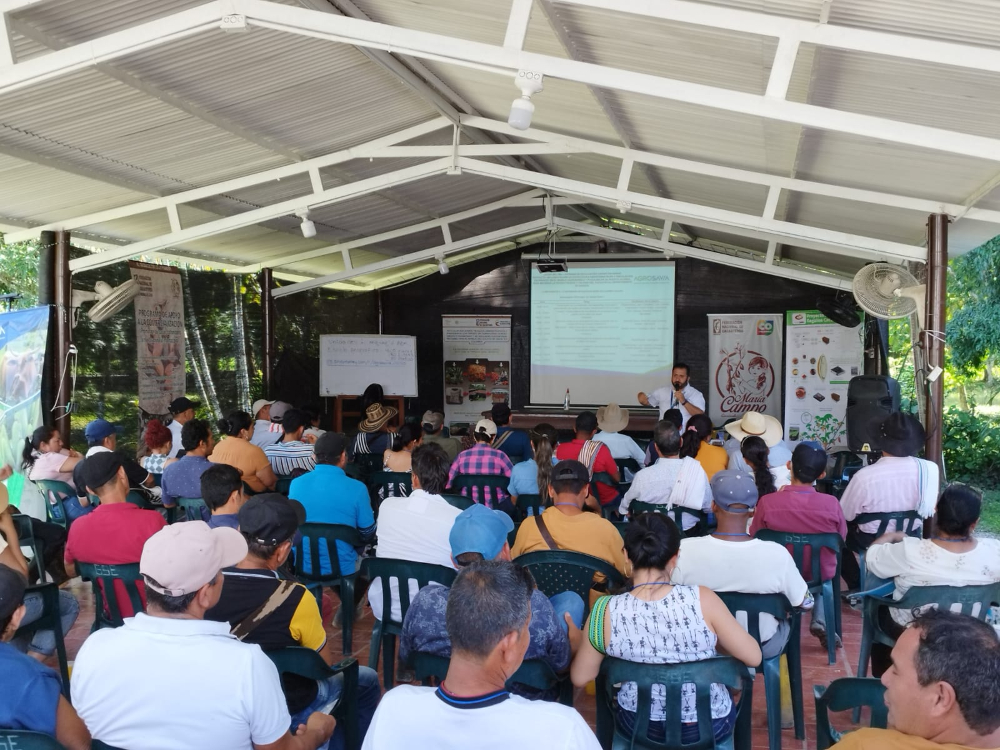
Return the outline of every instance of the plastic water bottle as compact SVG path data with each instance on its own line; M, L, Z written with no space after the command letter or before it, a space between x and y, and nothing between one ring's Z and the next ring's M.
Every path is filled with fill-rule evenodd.
M563 410L567 412L570 408L570 390L567 388L563 404Z

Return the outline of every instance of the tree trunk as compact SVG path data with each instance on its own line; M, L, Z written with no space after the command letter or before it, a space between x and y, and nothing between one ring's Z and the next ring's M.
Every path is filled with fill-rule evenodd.
M966 388L964 383L959 383L958 390L959 400L959 404L960 408L964 411L969 411Z

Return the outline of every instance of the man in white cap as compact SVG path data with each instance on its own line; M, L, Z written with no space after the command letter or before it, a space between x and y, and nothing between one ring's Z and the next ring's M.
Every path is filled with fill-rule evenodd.
M264 448L280 440L283 434L279 427L278 431L271 432L272 420L272 406L278 402L263 399L259 399L252 403L251 412L255 420L255 426L250 440L251 444Z
M731 436L723 445L729 456L728 469L752 474L752 470L746 463L741 452L740 445L743 439L749 436L757 436L763 439L769 450L768 462L777 487L789 484L791 476L787 466L792 457L791 451L783 441L783 429L780 421L772 416L752 411L744 414L742 419L725 424L724 430Z
M98 630L87 639L77 657L72 678L74 705L93 737L110 745L135 750L174 747L231 748L235 750L315 750L330 739L336 722L331 716L315 713L292 734L290 719L277 670L258 645L245 644L230 634L229 624L204 620L205 612L219 602L223 584L222 569L236 564L246 557L249 545L239 532L230 528L211 529L202 521L171 524L147 540L139 563L147 593L147 611L126 620L122 628ZM164 710L164 697L183 699L183 711Z

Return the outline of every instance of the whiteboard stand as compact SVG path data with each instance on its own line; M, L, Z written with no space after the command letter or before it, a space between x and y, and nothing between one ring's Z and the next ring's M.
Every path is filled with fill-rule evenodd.
M344 426L346 422L348 432L357 432L357 426L365 417L360 408L361 395L341 395L334 397L333 420L333 431L340 433L345 432ZM382 400L383 404L397 408L397 416L389 421L387 425L394 425L398 428L402 425L405 417L404 396L385 395Z

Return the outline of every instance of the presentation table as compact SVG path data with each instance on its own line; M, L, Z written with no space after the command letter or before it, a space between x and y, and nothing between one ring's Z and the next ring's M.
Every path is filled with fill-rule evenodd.
M592 411L596 413L596 408L572 408L566 411L559 407L548 408L542 407L526 407L528 408L512 411L511 426L520 429L530 429L541 423L552 424L556 429L572 431L577 415L583 411ZM657 409L635 408L629 407L630 419L625 432L630 433L650 433L658 420L658 413Z

